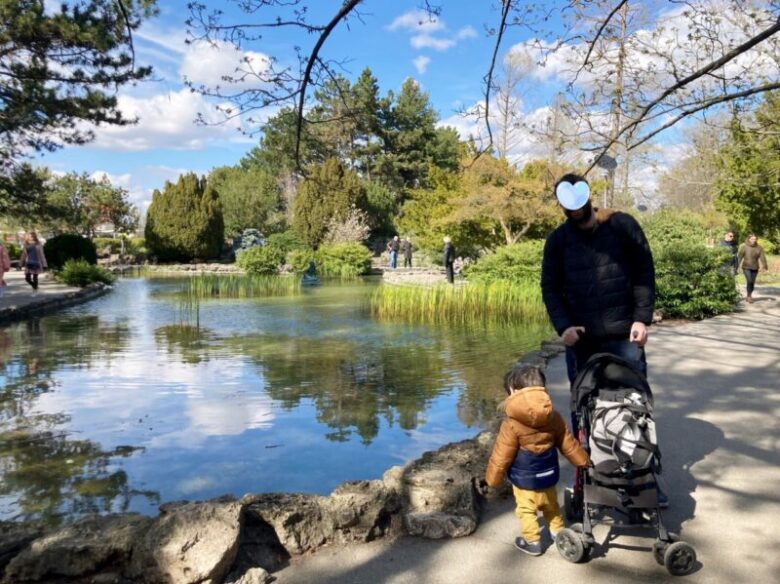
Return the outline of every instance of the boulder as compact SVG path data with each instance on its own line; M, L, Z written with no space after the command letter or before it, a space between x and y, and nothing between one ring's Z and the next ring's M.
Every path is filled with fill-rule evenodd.
M267 571L260 567L254 567L248 569L240 575L230 574L223 584L266 584L273 581L275 578L268 573Z
M260 525L266 524L271 527L269 541L261 542L270 546L280 544L288 554L297 555L320 547L331 539L334 531L332 523L323 497L314 495L296 494L282 494L272 493L245 497L241 502L246 505L244 512Z
M168 504L161 507L161 512L143 538L136 542L127 575L132 581L148 583L194 584L209 581L221 583L235 561L239 546L241 505L232 499L224 498L205 502Z
M32 544L10 561L5 571L5 581L13 584L61 578L78 578L95 575L124 564L129 560L134 543L146 533L153 521L149 518L132 514L124 514L99 517L90 517L36 539Z
M335 541L339 543L367 542L386 535L398 535L401 522L393 522L393 517L400 508L400 502L397 491L387 489L381 480L357 481L341 483L326 500L324 506L329 514Z
M30 523L29 524L10 522L0 522L0 579L2 576L5 568L12 559L16 556L32 542L43 534L44 528L38 524Z

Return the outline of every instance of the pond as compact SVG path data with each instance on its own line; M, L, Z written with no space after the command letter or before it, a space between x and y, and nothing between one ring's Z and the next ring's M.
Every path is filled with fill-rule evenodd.
M197 321L185 320L175 292L183 286L179 278L129 278L120 280L109 295L56 314L0 328L0 519L63 521L91 512L134 511L155 515L160 502L279 491L327 494L342 481L380 478L385 470L444 444L474 436L496 413L496 406L503 398L502 375L517 357L551 335L545 326L451 328L376 321L371 317L367 301L376 281L328 284L286 297L201 301Z

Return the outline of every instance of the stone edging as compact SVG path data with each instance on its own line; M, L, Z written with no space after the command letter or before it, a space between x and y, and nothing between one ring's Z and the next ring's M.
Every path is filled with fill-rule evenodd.
M12 322L26 319L35 316L41 316L63 308L83 303L98 297L110 291L113 287L100 283L96 283L72 292L66 292L49 298L39 297L27 304L0 309L0 326Z
M461 537L474 533L486 502L509 495L509 485L487 492L481 484L500 420L498 413L488 429L471 439L445 445L401 466L392 467L378 480L344 482L328 496L278 493L247 495L237 502L232 496L204 502L163 504L156 519L128 513L89 517L60 529L48 529L37 524L0 523L0 577L5 584L58 582L67 573L68 583L124 583L223 584L263 584L274 579L269 573L284 567L293 556L309 553L327 545L366 542L381 538L393 538L406 534L430 538ZM565 349L560 341L543 342L539 350L524 355L518 362L543 367Z

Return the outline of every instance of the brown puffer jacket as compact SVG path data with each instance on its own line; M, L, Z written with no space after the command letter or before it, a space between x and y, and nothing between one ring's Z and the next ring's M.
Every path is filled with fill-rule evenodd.
M505 412L507 417L502 423L487 469L485 479L489 486L497 486L501 485L520 448L536 454L542 453L553 447L557 447L573 466L586 466L589 460L588 455L569 431L561 415L554 409L545 387L528 387L508 397L505 403Z

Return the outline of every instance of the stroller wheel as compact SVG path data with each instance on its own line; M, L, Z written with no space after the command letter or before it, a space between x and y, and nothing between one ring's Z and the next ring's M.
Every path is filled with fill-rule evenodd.
M686 575L692 571L696 562L696 553L693 547L687 543L682 541L678 541L669 545L664 553L664 564L669 573L676 576Z
M587 555L588 547L583 540L581 535L572 529L568 528L564 528L558 534L555 541L556 547L563 558L572 563L578 563L584 560Z
M653 549L653 554L656 561L659 565L665 566L664 557L666 551L671 544L680 540L679 535L673 532L667 532L668 540L666 541L658 539L654 542Z

